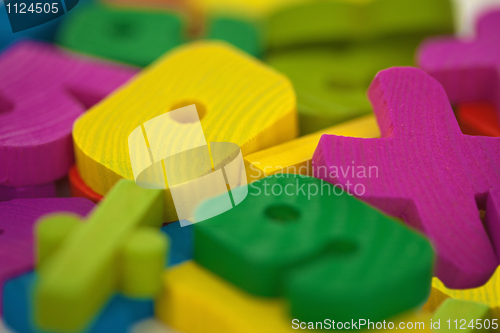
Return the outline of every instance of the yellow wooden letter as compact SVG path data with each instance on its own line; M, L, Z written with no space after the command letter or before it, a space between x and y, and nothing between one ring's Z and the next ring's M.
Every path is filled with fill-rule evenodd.
M155 313L158 319L174 329L187 333L285 333L297 332L297 321L293 321L288 312L288 308L283 300L275 298L263 298L251 295L237 288L193 261L188 261L165 272L163 290L156 303ZM430 314L425 311L411 311L386 320L394 322L394 328L398 327L398 332L413 331L418 327L420 332L430 332ZM376 330L383 332L393 332L386 325L386 329ZM334 320L336 315L332 312L332 317L327 319Z
M128 152L128 136L136 128L152 118L187 105L195 104L207 142L232 142L241 147L242 156L295 138L297 134L296 100L292 86L288 79L255 59L226 44L219 42L198 42L180 47L168 53L106 99L94 107L75 122L73 134L77 164L81 177L95 192L103 195L121 178L134 179ZM171 196L167 188L164 195L165 207L164 221L176 221L176 215ZM185 143L188 148L190 138L166 132L161 139Z
M248 179L248 183L278 173L289 173L313 176L311 161L315 150L322 135L327 134L342 136L365 138L373 138L380 137L380 131L375 118L372 114L352 120L290 141L246 156L244 160Z

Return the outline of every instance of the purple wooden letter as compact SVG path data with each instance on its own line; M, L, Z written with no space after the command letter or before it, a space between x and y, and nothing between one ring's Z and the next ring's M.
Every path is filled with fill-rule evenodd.
M332 183L341 185L362 199L389 214L401 218L409 225L427 235L432 242L438 256L435 274L450 288L471 288L479 286L488 281L498 264L497 257L479 216L478 206L485 202L489 190L500 185L500 138L467 136L461 133L446 94L438 82L420 69L408 67L387 69L378 73L371 85L368 93L382 133L382 139L365 139L323 135L313 157L315 176ZM356 172L335 172L336 169L346 170L350 165Z
M66 175L74 160L71 132L74 120L84 112L87 108L100 100L124 83L136 73L135 69L71 54L48 44L32 42L20 42L0 54L0 186L30 186L50 183Z

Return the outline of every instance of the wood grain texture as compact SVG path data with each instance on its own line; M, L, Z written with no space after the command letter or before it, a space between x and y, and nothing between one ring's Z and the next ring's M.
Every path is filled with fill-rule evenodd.
M452 104L467 102L488 101L494 104L497 110L497 116L500 109L500 9L485 14L477 21L477 36L475 40L458 40L448 37L426 40L419 48L417 56L418 65L441 83Z
M492 318L500 319L500 266L487 283L480 287L471 289L460 290L447 288L438 278L433 278L431 295L424 307L427 311L435 312L437 308L441 305L443 301L449 298L478 302L489 306Z
M78 169L83 180L96 192L103 195L121 178L134 179L128 151L128 136L134 129L152 118L187 105L195 104L201 117L201 123L207 142L231 142L239 145L245 155L297 137L297 121L294 90L287 79L261 63L224 43L216 42L198 42L178 48L163 57L124 87L96 106L75 122L73 135ZM176 221L176 216L168 188L165 194L164 222ZM173 133L165 133L164 142L172 142L180 147L189 147L190 137L178 137Z
M77 214L83 216L87 215L94 206L93 202L80 198L51 198L49 199L21 199L0 203L0 301L3 284L8 280L13 277L31 270L34 264L34 242L33 231L35 223L40 217L46 214L63 211Z
M56 185L54 182L46 184L31 186L11 187L5 186L0 186L0 202L16 199L41 198L46 198L57 197Z
M73 217L66 215L54 215L43 219L37 226L37 270L38 278L34 290L34 316L36 324L43 330L54 331L78 331L84 329L115 292L120 291L129 297L152 298L159 291L161 274L165 265L167 240L157 229L161 227L162 208L161 191L141 189L133 181L121 180L89 218L86 223L81 223ZM65 320L61 322L60 317L64 316Z
M457 111L456 115L461 129L464 134L473 135L478 135L500 137L500 122L496 107L492 103L486 102L466 102L457 104Z
M74 120L82 114L89 107L97 102L132 77L137 70L109 63L101 62L76 56L49 45L35 42L22 42L14 45L0 55L0 186L29 186L49 183L65 176L74 161L71 133Z
M244 158L248 184L249 183L277 173L291 173L312 176L312 160L313 154L322 135L327 134L332 134L342 136L365 138L375 138L380 137L380 132L375 118L372 114L342 123L332 127L268 148L249 155Z
M458 331L466 333L481 332L490 332L489 328L491 328L491 316L489 307L483 304L474 302L449 298L444 301L436 311L433 316L433 322L439 322L440 329L437 329L438 332L456 332ZM484 319L489 321L488 329L484 328L483 323ZM477 321L481 323L481 329L476 325ZM472 326L468 325L472 322Z
M101 312L99 312L91 323L83 330L79 333L121 333L126 332L137 322L153 316L154 312L154 300L150 298L140 299L132 299L119 294L115 294L106 305ZM6 324L18 333L48 333L37 327L33 320L33 299L32 291L36 281L36 275L33 271L19 276L9 281L5 284L3 301L5 305L4 319Z
M103 199L103 196L93 191L89 186L84 183L79 174L76 166L72 166L69 171L68 177L69 179L71 196L76 197L81 197L86 198L96 203L97 203Z
M461 133L444 89L437 81L421 70L409 68L392 68L379 72L372 83L368 93L381 130L382 139L359 139L326 135L322 137L313 158L316 176L335 184L361 184L365 190L360 198L389 214L401 218L410 226L426 234L433 243L438 256L435 273L449 288L472 288L482 285L490 278L498 264L494 249L482 224L477 207L484 207L488 191L500 184L500 139L487 137L470 137ZM377 177L364 178L352 173L335 172L335 168L348 166L377 167Z
M298 330L292 328L292 318L287 315L287 307L283 299L273 298L262 298L243 292L194 262L190 261L166 271L164 275L164 288L155 305L156 318L174 329L187 333L277 333L294 332ZM419 332L430 333L429 325L430 315L427 311L412 311L390 319L397 326L399 322L405 323L418 321L425 322L426 328ZM392 330L379 330L384 333ZM399 329L404 332L410 329Z

